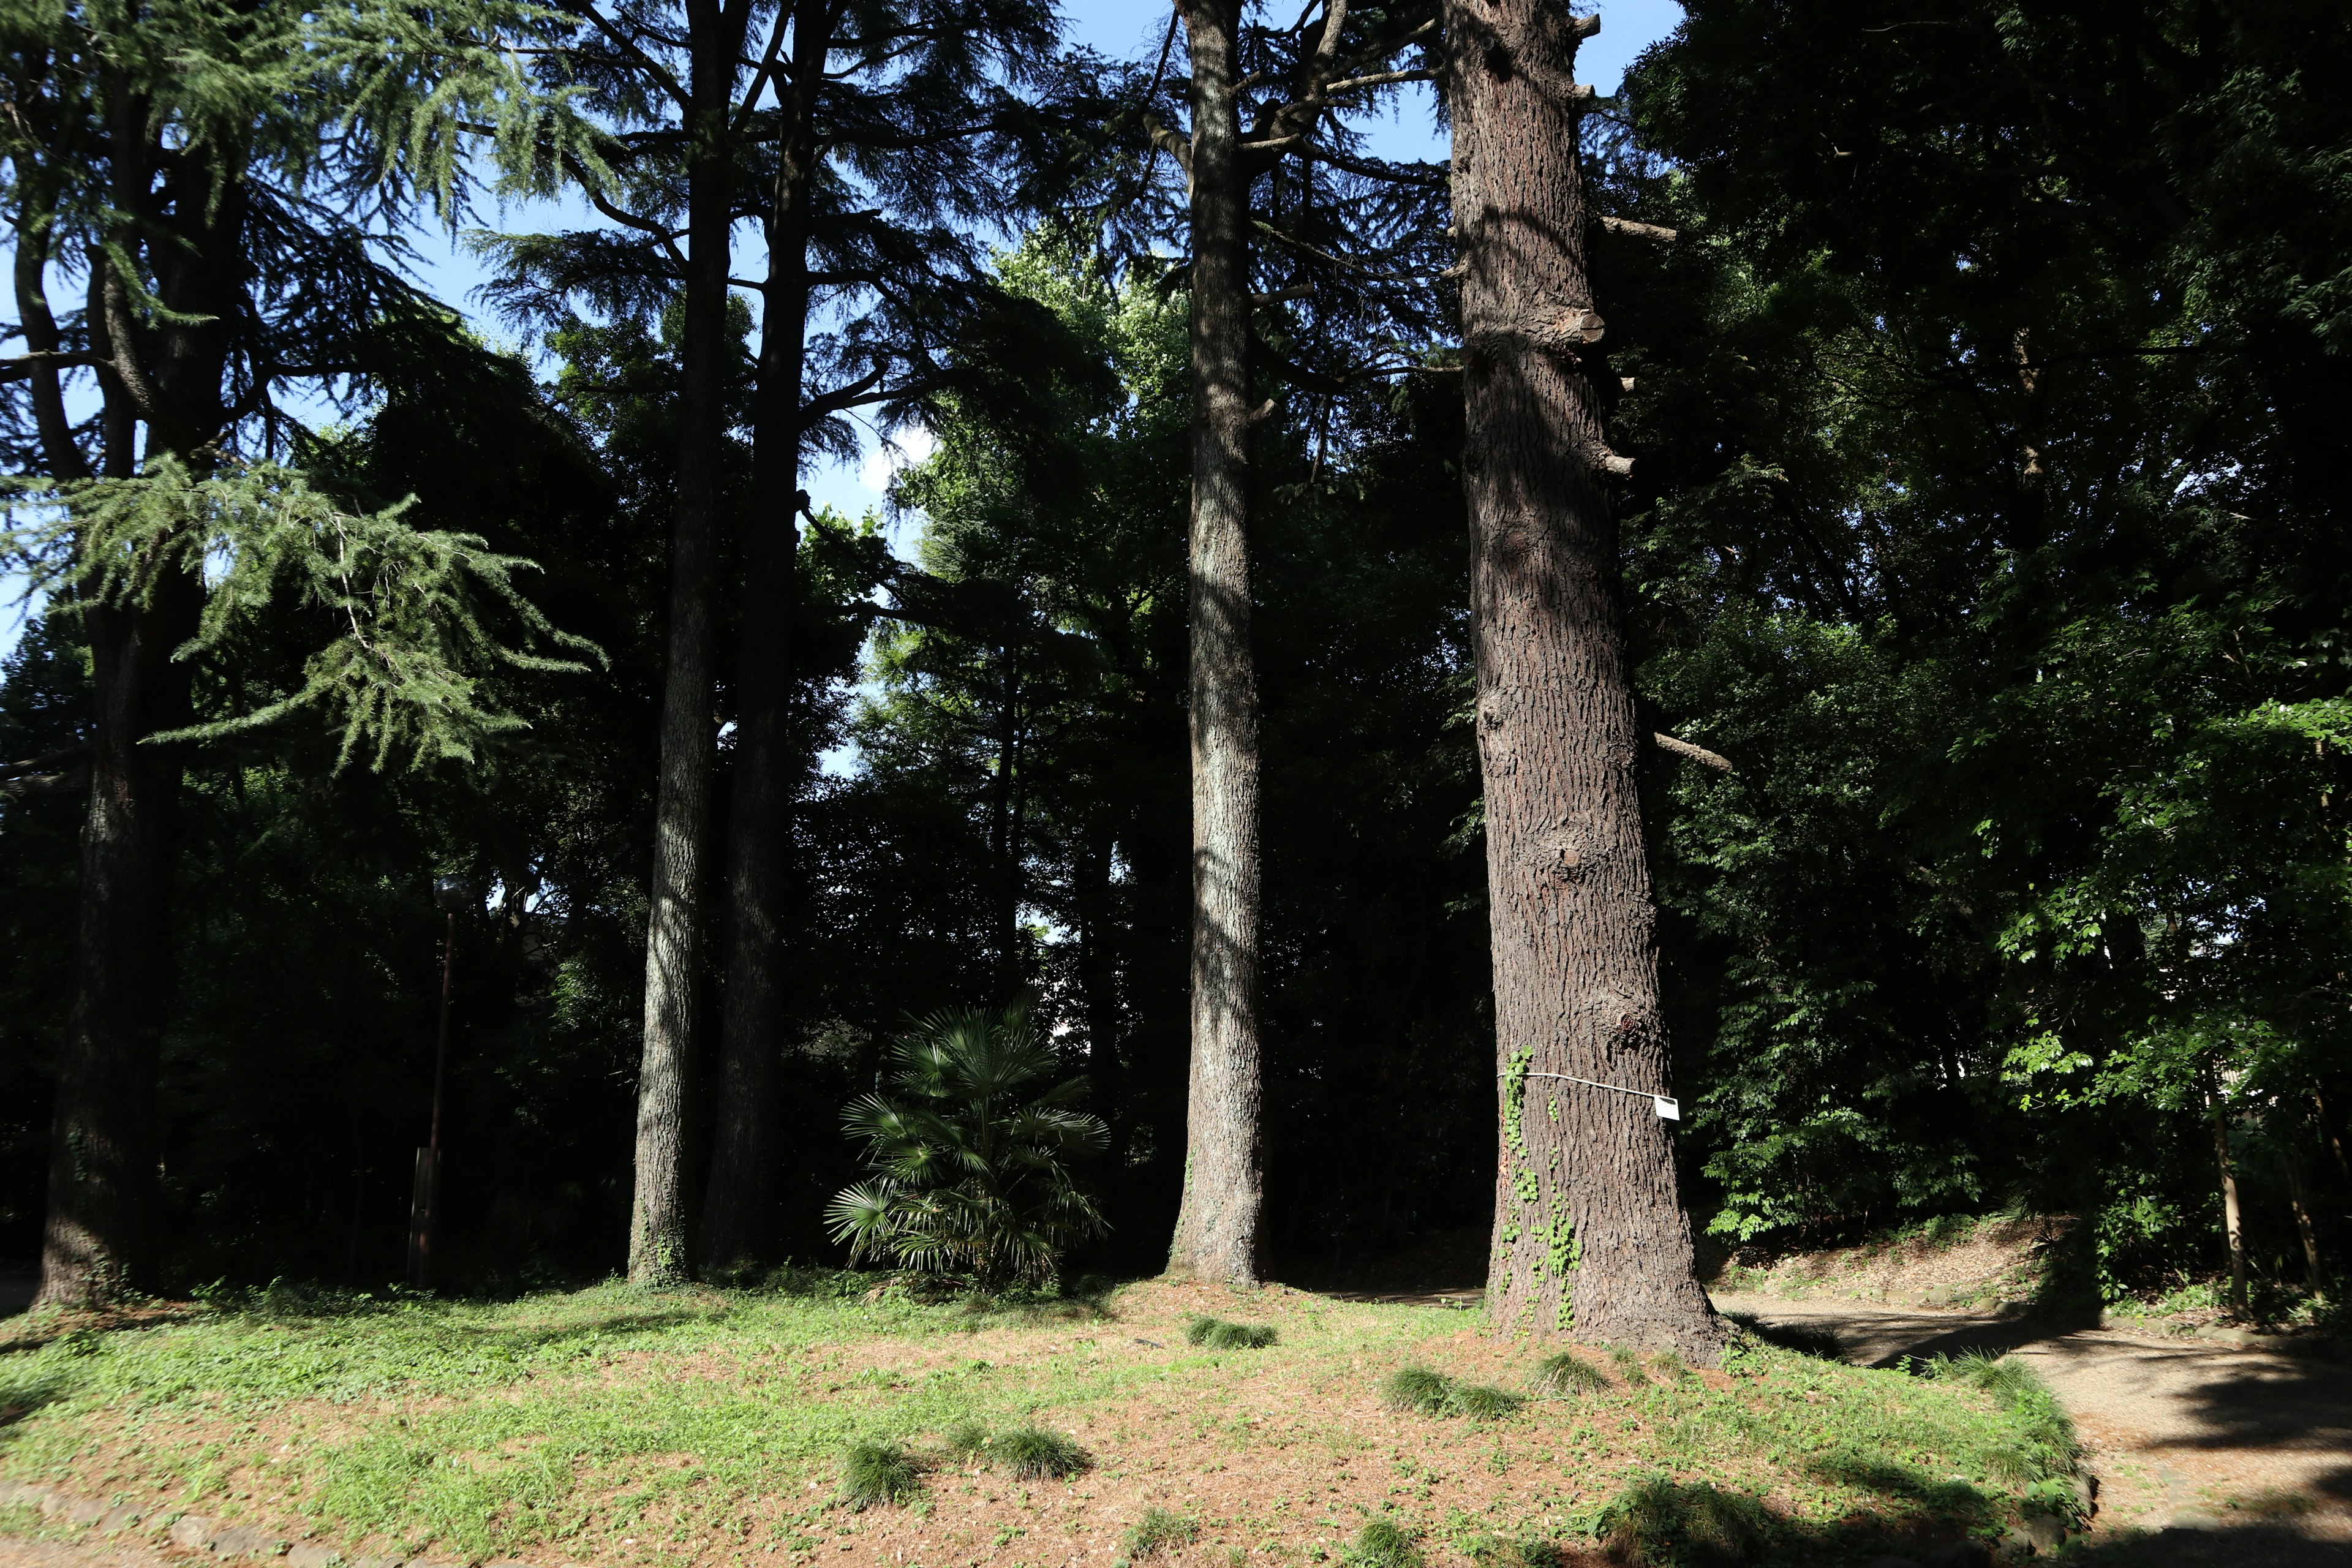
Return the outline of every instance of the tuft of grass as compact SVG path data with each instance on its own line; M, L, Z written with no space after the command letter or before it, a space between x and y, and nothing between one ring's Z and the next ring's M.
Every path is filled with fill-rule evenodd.
M1476 1421L1500 1420L1515 1415L1524 1402L1519 1396L1489 1385L1455 1384L1449 1392L1445 1412Z
M1189 1544L1197 1539L1199 1528L1195 1521L1164 1509L1151 1506L1123 1535L1122 1543L1126 1558L1130 1561L1144 1559L1171 1547Z
M1369 1519L1342 1559L1349 1568L1424 1568L1425 1560L1413 1536L1391 1518L1381 1516Z
M1492 1386L1465 1384L1424 1367L1411 1364L1391 1374L1382 1385L1383 1403L1391 1410L1433 1416L1462 1416L1479 1421L1503 1419L1515 1414L1524 1402L1521 1397Z
M1454 1386L1453 1379L1420 1365L1407 1365L1391 1373L1381 1387L1382 1402L1391 1410L1431 1415L1446 1414Z
M1196 1315L1187 1323L1186 1337L1190 1344L1215 1350L1262 1349L1276 1344L1278 1336L1275 1327L1265 1324L1248 1324Z
M1572 1352L1561 1352L1538 1363L1533 1381L1537 1390L1545 1394L1564 1394L1602 1391L1612 1386L1605 1373Z
M1561 1568L1563 1558L1559 1549L1550 1543L1536 1539L1482 1534L1474 1538L1465 1549L1477 1568Z
M850 1444L843 1458L841 1499L848 1507L861 1511L877 1506L904 1502L913 1498L919 1489L919 1479L914 1463L901 1446L894 1443L861 1442Z
M1667 1382L1680 1382L1690 1376L1690 1368L1676 1351L1669 1350L1654 1354L1649 1364Z
M997 1436L987 1442L987 1453L1003 1468L1018 1479L1064 1479L1088 1468L1091 1458L1072 1437L1034 1426L1024 1426Z
M947 1454L960 1461L968 1461L982 1454L988 1448L988 1436L985 1428L976 1421L965 1419L954 1423L946 1428L942 1435Z
M1769 1518L1757 1498L1701 1484L1680 1484L1659 1476L1633 1484L1606 1506L1600 1519L1600 1531L1618 1556L1640 1568L1732 1568L1757 1558L1766 1542Z
M1621 1379L1629 1386L1643 1386L1650 1382L1639 1353L1632 1348L1622 1345L1613 1345L1609 1348L1609 1355Z

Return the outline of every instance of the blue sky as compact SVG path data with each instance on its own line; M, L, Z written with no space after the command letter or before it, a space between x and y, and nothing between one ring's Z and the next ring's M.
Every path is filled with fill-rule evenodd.
M1614 91L1627 65L1647 46L1666 35L1681 18L1675 0L1600 0L1603 26L1579 52L1579 75L1604 93ZM923 455L929 443L922 431L908 432L896 452L885 448L870 430L858 459L823 462L803 478L814 501L856 516L880 505L893 463ZM1166 5L1110 0L1073 0L1063 6L1072 38L1110 56L1155 54L1168 25ZM476 293L488 279L483 268L452 236L426 235L417 244L420 280L436 294L467 310L494 339L511 335L485 313ZM1384 156L1439 158L1444 155L1425 88L1401 102L1388 126L1375 136L1375 147ZM583 206L569 204L517 207L491 220L509 231L585 227L592 218ZM0 579L0 658L12 650L21 633L22 616L5 579Z

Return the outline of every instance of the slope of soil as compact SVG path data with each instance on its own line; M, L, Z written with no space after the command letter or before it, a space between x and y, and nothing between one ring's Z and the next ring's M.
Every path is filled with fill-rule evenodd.
M1178 1516L1194 1537L1154 1561L1331 1563L1377 1518L1415 1535L1433 1563L1493 1562L1538 1543L1573 1555L1592 1546L1608 1503L1636 1480L1655 1479L1755 1499L1788 1555L1925 1542L2003 1528L2030 1443L2015 1418L1972 1391L1757 1347L1717 1373L1590 1356L1603 1386L1483 1421L1398 1412L1382 1402L1382 1382L1406 1365L1526 1394L1543 1348L1487 1338L1465 1314L1438 1308L1339 1301L1276 1287L1246 1297L1149 1281L1104 1300L1021 1311L919 1304L824 1277L766 1291L642 1293L615 1287L499 1306L258 1303L110 1333L83 1331L0 1360L0 1402L23 1413L0 1432L0 1473L137 1511L133 1539L152 1544L179 1514L196 1514L358 1559L644 1564L1109 1564L1149 1510ZM1067 1479L1019 1479L984 1459L956 1458L952 1436L968 1424L992 1435L1030 1424L1075 1437L1091 1463ZM853 1512L836 1495L845 1446L860 1439L904 1445L923 1471L909 1504ZM1280 1339L1265 1350L1209 1351L1185 1342L1187 1321L1202 1312L1273 1326Z

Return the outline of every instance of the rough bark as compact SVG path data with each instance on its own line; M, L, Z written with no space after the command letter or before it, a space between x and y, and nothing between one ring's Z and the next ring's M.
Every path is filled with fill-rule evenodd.
M1570 86L1576 40L1593 26L1530 0L1448 4L1455 221L1463 246L1467 434L1464 473L1472 531L1477 729L1485 791L1497 1045L1500 1153L1487 1302L1496 1329L1675 1349L1703 1364L1718 1359L1725 1331L1695 1276L1691 1224L1679 1204L1669 1129L1646 1097L1671 1093L1635 767L1647 736L1638 726L1618 605L1617 537L1602 477L1605 450L1596 383L1576 356L1601 331L1582 255L1587 214L1576 156L1578 93ZM1569 1080L1573 1077L1639 1091L1631 1095Z
M1248 513L1246 356L1250 300L1246 242L1248 185L1238 151L1238 0L1195 0L1186 16L1192 74L1192 472L1188 597L1191 625L1190 723L1192 791L1192 907L1190 964L1192 1042L1184 1184L1169 1269L1171 1274L1248 1286L1258 1280L1263 1197L1258 1023L1260 889L1258 715L1252 644Z
M684 1276L689 1257L686 1143L703 902L703 874L715 742L712 706L716 526L721 489L730 181L725 127L741 29L709 0L688 5L693 62L688 174L688 246L680 353L679 459L670 551L666 659L662 703L628 1272L635 1284L666 1283Z
M703 1265L711 1269L767 1260L774 1247L780 1064L790 1013L786 934L793 895L792 812L800 765L793 726L793 624L798 599L797 561L803 377L809 307L810 177L816 163L812 112L830 37L818 6L796 16L791 77L780 92L787 121L774 195L753 417L752 525L747 542L736 697L736 728L728 838L728 939L713 1155L700 1237Z

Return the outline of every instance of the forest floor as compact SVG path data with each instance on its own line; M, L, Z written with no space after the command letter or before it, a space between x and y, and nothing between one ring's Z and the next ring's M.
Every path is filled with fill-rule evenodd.
M1591 1387L1467 1418L1391 1409L1382 1386L1406 1367L1533 1396L1540 1348L1489 1337L1448 1304L1339 1299L1278 1287L1246 1296L1149 1280L1086 1299L1020 1308L918 1302L857 1277L807 1274L763 1290L645 1292L616 1286L491 1305L261 1295L121 1326L54 1324L0 1355L0 1479L57 1489L0 1513L0 1563L15 1568L186 1568L173 1540L266 1555L290 1543L289 1568L344 1563L594 1563L599 1568L1117 1564L1145 1555L1169 1564L1402 1564L1401 1540L1432 1565L1574 1563L1596 1553L1622 1500L1645 1487L1651 1526L1791 1562L1857 1562L2001 1532L2042 1450L2023 1411L1956 1382L1854 1367L1750 1342L1718 1372L1590 1352ZM857 1441L904 1446L920 1486L905 1504L855 1510L841 1497L845 1456ZM1007 1473L1005 1437L1032 1426L1076 1441L1085 1468L1060 1479ZM1187 1326L1203 1313L1274 1330L1268 1348L1217 1350L1188 1343ZM113 1509L114 1535L67 1522Z

